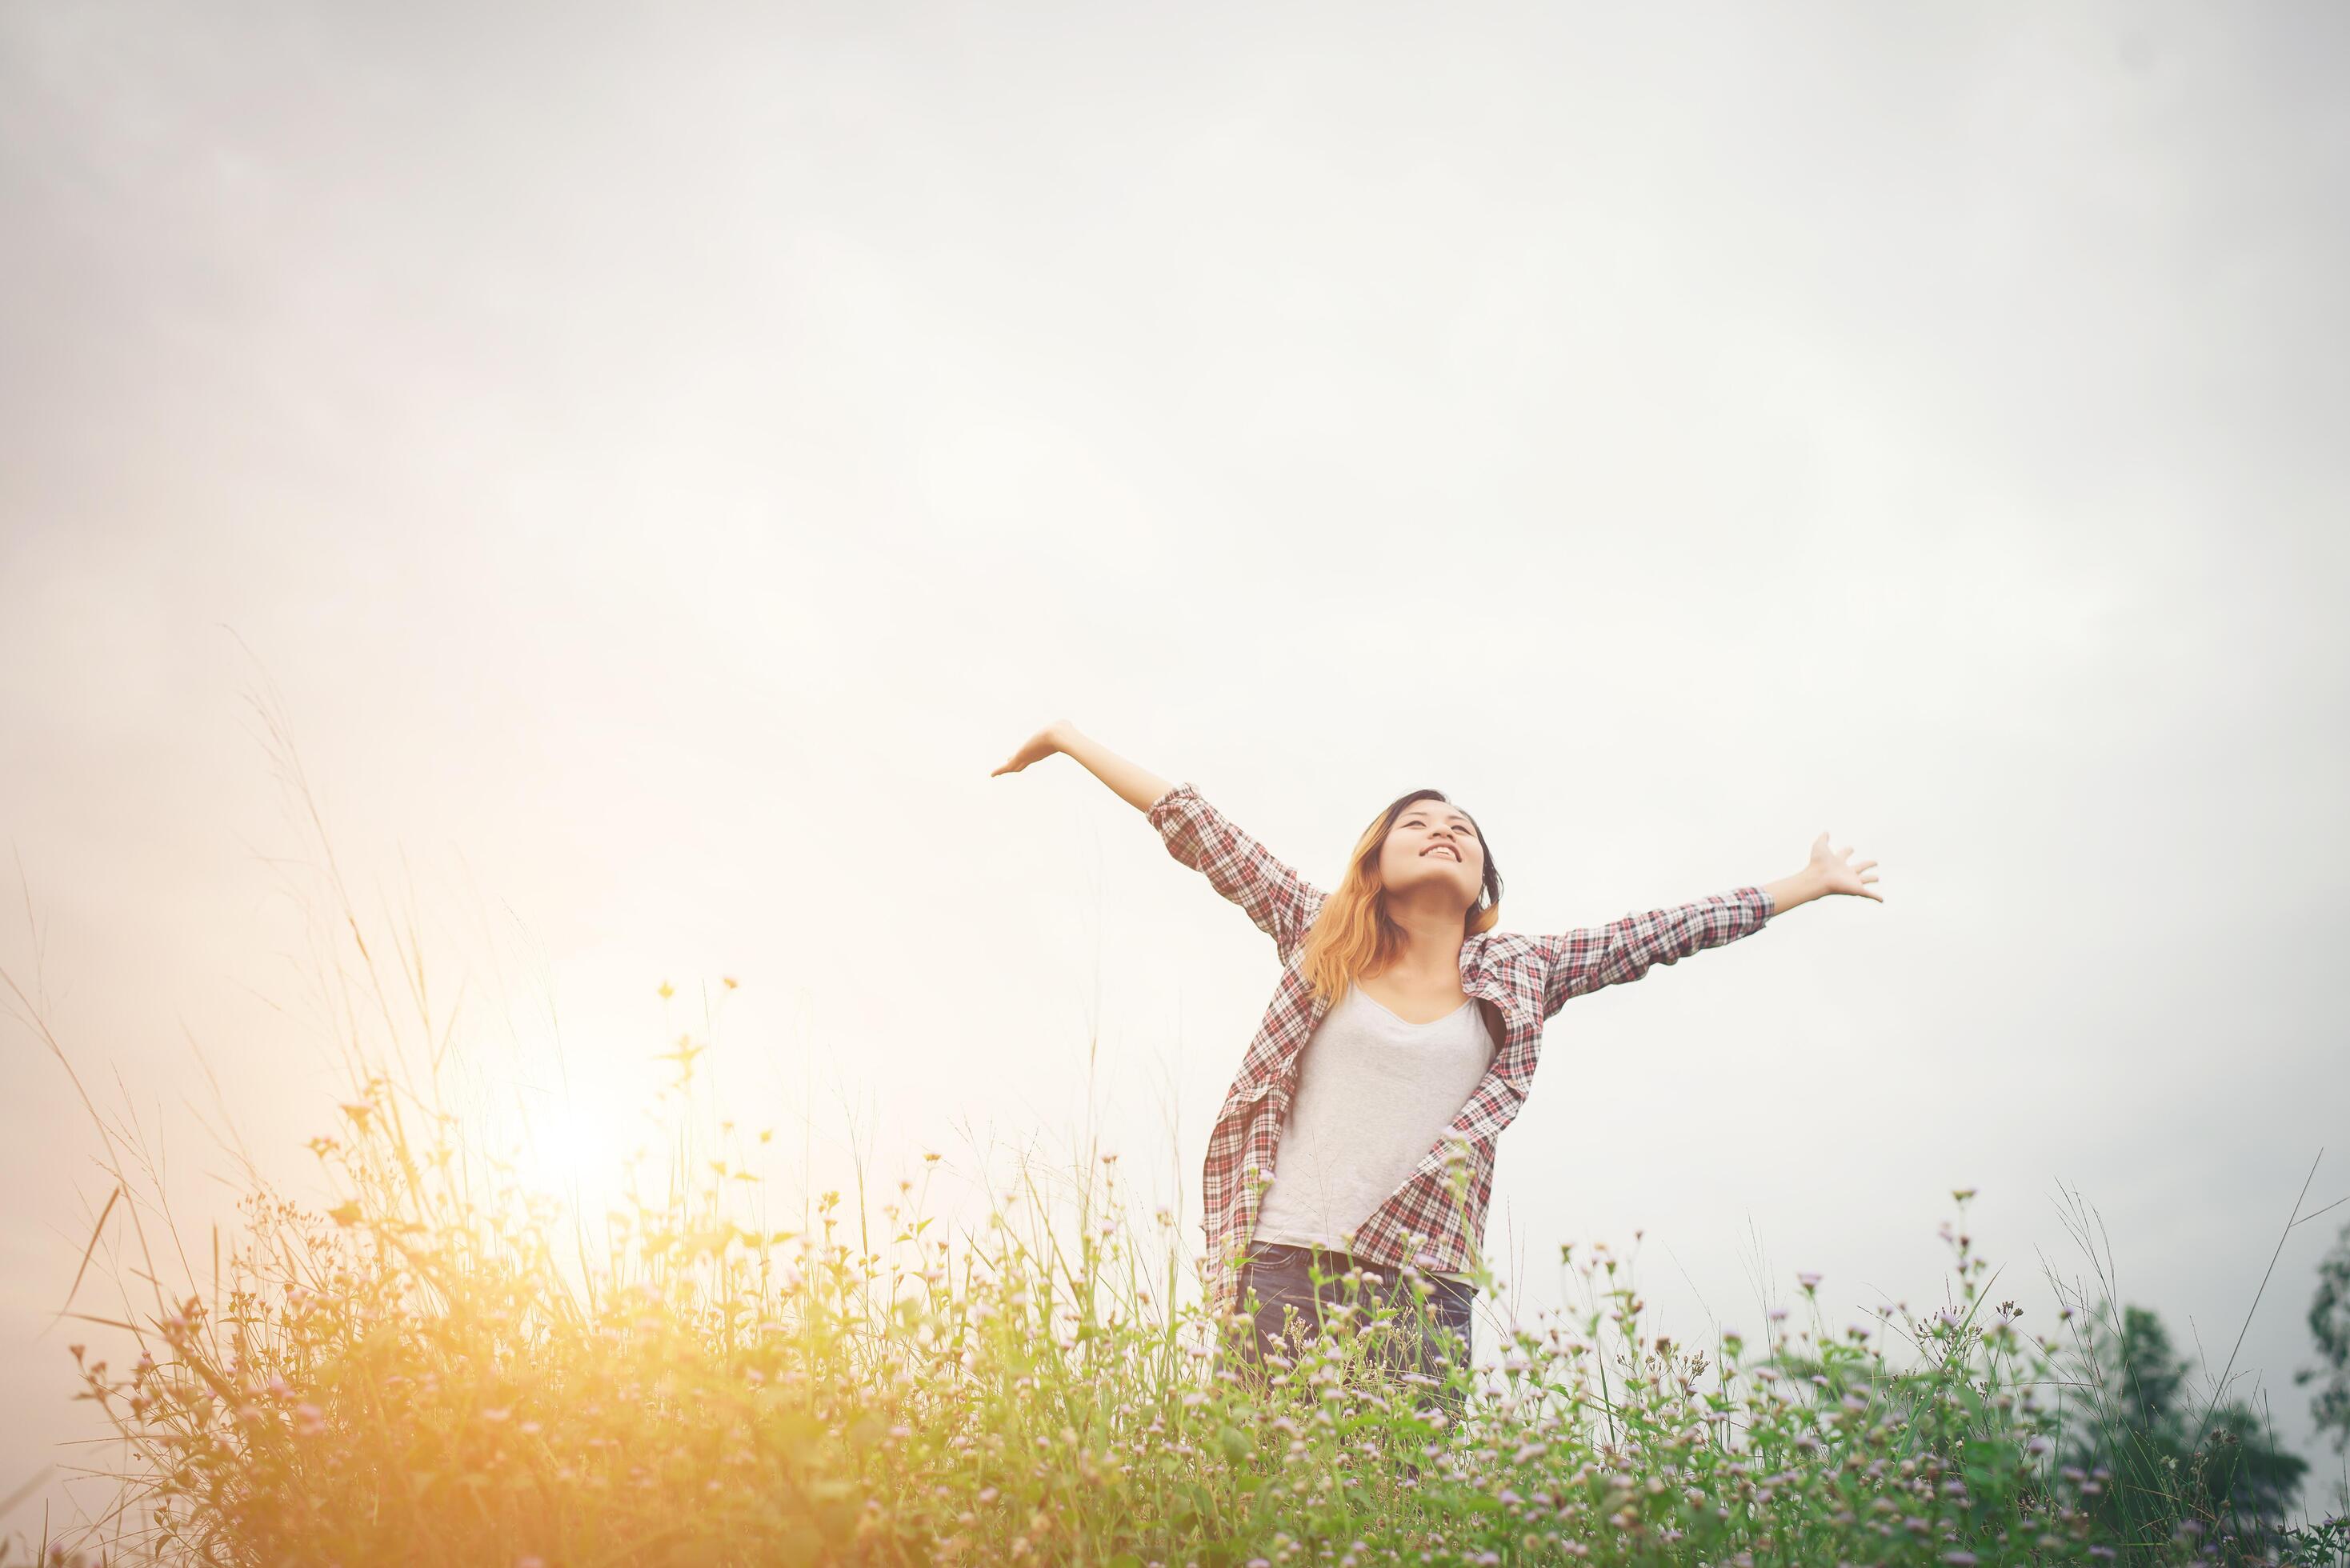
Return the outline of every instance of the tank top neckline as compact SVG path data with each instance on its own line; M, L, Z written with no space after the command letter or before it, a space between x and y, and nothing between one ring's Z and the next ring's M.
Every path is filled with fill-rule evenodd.
M1418 1023L1405 1019L1379 1002L1357 981L1351 983L1354 992L1390 1018L1408 1028L1419 1029L1430 1028L1449 1022L1475 1003L1475 997L1466 997L1461 1004L1451 1012L1437 1019Z

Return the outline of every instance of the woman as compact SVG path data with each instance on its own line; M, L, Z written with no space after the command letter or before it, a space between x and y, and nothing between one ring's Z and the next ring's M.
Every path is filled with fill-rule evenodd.
M990 776L1018 772L1055 753L1068 754L1148 817L1174 859L1201 873L1274 940L1284 971L1210 1135L1201 1186L1209 1306L1243 1334L1242 1351L1261 1359L1356 1307L1399 1307L1418 1375L1440 1383L1469 1360L1470 1320L1497 1141L1530 1090L1545 1023L1571 998L1760 930L1770 917L1829 893L1877 898L1871 860L1854 864L1821 833L1799 873L1593 928L1544 936L1498 931L1502 878L1478 824L1435 789L1418 789L1391 803L1360 835L1338 887L1326 894L1240 829L1187 784L1174 785L1102 747L1063 719L1038 732Z

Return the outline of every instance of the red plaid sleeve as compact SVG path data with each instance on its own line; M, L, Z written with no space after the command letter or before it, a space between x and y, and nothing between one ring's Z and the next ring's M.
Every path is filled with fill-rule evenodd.
M1542 1016L1548 1020L1570 998L1608 985L1639 981L1656 963L1669 964L1703 949L1719 946L1762 929L1772 910L1771 898L1759 887L1747 886L1680 906L1627 915L1611 924L1533 939L1547 967L1544 983Z
M1323 893L1222 814L1187 782L1174 786L1149 807L1148 816L1173 859L1204 875L1217 892L1246 912L1253 923L1274 940L1279 958L1285 964L1301 943Z

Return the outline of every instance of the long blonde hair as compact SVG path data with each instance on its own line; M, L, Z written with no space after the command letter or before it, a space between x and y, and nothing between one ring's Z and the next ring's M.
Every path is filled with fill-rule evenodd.
M1451 804L1440 791L1421 788L1401 796L1377 816L1357 839L1344 877L1326 898L1301 948L1300 968L1325 1004L1335 1004L1356 979L1377 976L1401 956L1409 941L1404 929L1386 914L1379 865L1381 850L1394 825L1412 803L1428 799ZM1472 815L1470 819L1484 855L1481 895L1464 919L1464 937L1489 930L1498 923L1503 884L1489 845Z

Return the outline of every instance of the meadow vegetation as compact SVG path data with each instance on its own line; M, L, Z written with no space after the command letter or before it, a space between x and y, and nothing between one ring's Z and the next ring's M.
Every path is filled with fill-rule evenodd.
M119 1344L103 1355L75 1345L86 1388L119 1432L120 1500L80 1552L91 1560L236 1564L477 1563L543 1568L664 1563L1483 1564L1556 1563L1728 1564L2336 1562L2340 1541L2256 1529L2225 1512L2200 1468L2115 1505L2113 1468L2064 1463L2101 1402L2093 1317L2065 1311L2079 1375L2058 1371L2059 1340L2027 1334L2013 1303L1988 1303L1959 1190L1950 1303L1831 1326L1804 1275L1804 1325L1774 1311L1767 1343L1683 1344L1643 1325L1644 1301L1608 1247L1559 1253L1588 1307L1482 1336L1474 1392L1461 1420L1376 1370L1377 1314L1358 1314L1256 1388L1217 1354L1171 1214L1130 1214L1112 1155L1057 1173L1029 1168L983 1224L942 1234L911 1179L887 1194L817 1194L803 1224L773 1229L737 1133L695 1137L693 1050L682 1049L666 1140L631 1168L630 1193L591 1247L577 1215L466 1147L458 1121L392 1076L369 1075L311 1145L341 1199L320 1212L256 1189L208 1291L153 1292L154 1311L92 1322Z

